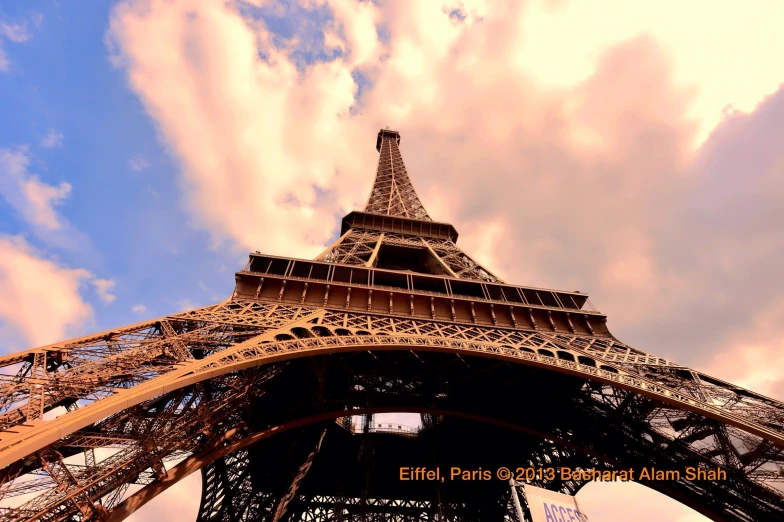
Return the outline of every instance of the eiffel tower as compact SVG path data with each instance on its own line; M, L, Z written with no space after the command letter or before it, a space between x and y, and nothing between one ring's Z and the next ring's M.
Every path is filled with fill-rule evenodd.
M452 468L467 470L509 468L622 470L652 468L684 472L686 468L725 471L726 477L714 480L638 480L716 521L784 521L784 404L624 344L608 331L606 317L594 308L585 293L518 286L504 282L457 247L454 226L431 219L414 190L399 151L400 133L384 128L375 143L380 154L375 182L365 208L343 217L340 238L313 261L253 253L235 279L234 295L221 303L0 357L5 372L0 383L0 494L3 520L121 520L194 471L203 475L198 521L516 521L512 489L505 480L450 480ZM557 474L550 476L523 476L532 484L574 495L586 482ZM392 412L419 413L422 427L413 431L377 422L373 415ZM401 468L439 468L447 480L402 480Z

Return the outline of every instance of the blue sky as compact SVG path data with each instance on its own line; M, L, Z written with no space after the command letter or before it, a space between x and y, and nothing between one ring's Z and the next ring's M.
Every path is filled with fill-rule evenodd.
M176 160L167 153L151 120L128 85L123 72L112 66L103 42L111 3L92 2L69 8L52 1L22 2L0 5L0 22L23 26L30 38L17 43L4 39L3 47L11 66L0 77L0 149L13 150L25 147L30 161L28 170L49 185L71 184L71 193L56 210L84 236L79 240L58 241L41 238L7 202L0 200L0 234L23 235L30 244L67 267L83 267L98 277L115 281L116 300L106 305L94 292L84 291L83 298L93 306L96 322L88 328L100 330L183 309L184 304L205 305L227 298L233 287L233 272L242 268L246 254L237 249L211 248L209 234L194 227L182 206L176 171ZM50 132L63 136L58 143L41 144ZM131 307L142 304L147 310L134 314Z
M61 267L88 270L93 278L112 282L109 293L116 298L109 303L91 290L89 280L82 281L80 296L93 310L93 320L83 321L67 330L68 335L83 334L215 302L227 298L233 287L233 272L243 267L249 248L238 246L236 241L224 241L197 224L183 203L186 191L178 158L130 85L125 71L112 63L112 46L106 33L114 3L93 2L67 7L54 0L6 3L0 9L0 21L8 34L0 37L5 66L0 76L0 149L23 156L28 160L27 174L52 187L70 184L68 195L52 205L65 226L56 232L42 233L25 220L17 208L0 199L0 235L21 237L43 258L51 260ZM326 8L307 10L292 4L285 9L255 7L244 3L240 8L249 17L264 21L277 44L296 37L301 43L290 56L300 70L312 62L335 59L342 51L323 48L317 30L332 19ZM29 345L17 330L5 328L6 351ZM358 97L367 83L359 69L353 73ZM335 236L340 218L337 211L330 236ZM368 165L368 183L373 169Z

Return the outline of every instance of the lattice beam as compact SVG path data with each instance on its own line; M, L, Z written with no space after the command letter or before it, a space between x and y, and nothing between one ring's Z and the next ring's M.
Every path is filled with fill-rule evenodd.
M407 173L398 147L400 139L400 134L394 131L382 130L379 134L377 148L380 153L376 178L368 201L365 207L365 211L371 213L405 217L423 220L431 220L417 195Z
M248 270L238 273L234 297L219 304L0 357L0 483L0 501L34 493L34 498L0 511L3 520L120 520L193 471L203 470L204 485L199 516L200 521L335 520L478 520L491 512L510 520L511 498L506 493L472 511L460 502L381 498L364 492L324 495L307 489L321 453L311 447L297 457L288 478L278 480L287 490L264 490L248 465L254 449L291 430L318 428L329 419L391 411L421 412L432 430L445 415L515 430L525 442L527 465L625 469L639 465L719 467L728 473L728 481L652 483L648 485L712 517L747 522L784 520L784 407L782 403L629 346L611 337L585 295L506 285L454 245L457 235L452 226L432 222L416 195L400 156L398 132L380 131L378 172L365 214L343 224L349 228L311 267L282 258L265 260L280 267L270 273ZM543 485L574 494L583 483L566 480ZM526 408L498 407L520 392ZM44 423L42 416L57 407L66 413ZM568 412L555 423L547 411ZM518 391L545 378L535 390ZM132 483L145 486L128 497Z

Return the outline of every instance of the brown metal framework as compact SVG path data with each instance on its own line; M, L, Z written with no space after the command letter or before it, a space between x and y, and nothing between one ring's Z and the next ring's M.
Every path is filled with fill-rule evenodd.
M514 520L509 492L495 483L468 493L458 487L405 489L377 469L385 455L450 447L447 441L471 435L474 466L498 459L498 440L505 440L514 465L623 469L654 465L662 469L722 468L728 480L653 482L646 484L717 520L784 521L784 404L626 345L609 334L605 316L593 308L586 294L506 284L455 245L457 234L452 225L431 221L414 191L400 156L398 132L383 130L378 133L379 169L365 211L348 214L338 240L314 261L252 254L245 269L237 273L233 296L219 304L0 357L0 500L3 520L121 520L190 473L200 470L204 478L199 521L360 520ZM393 411L419 412L425 426L417 437L343 432L333 419ZM540 486L575 493L583 483L539 481ZM336 462L355 472L329 479ZM446 467L457 452L437 457Z
M381 130L378 135L376 147L380 154L376 177L372 190L365 208L365 212L374 214L405 217L420 220L431 221L429 217L417 195L409 178L399 150L400 136L397 131Z

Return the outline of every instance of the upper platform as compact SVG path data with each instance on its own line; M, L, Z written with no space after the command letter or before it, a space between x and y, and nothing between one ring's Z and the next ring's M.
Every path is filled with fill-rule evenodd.
M432 221L364 212L354 211L344 217L342 221L341 235L345 234L349 229L362 229L396 233L440 239L447 239L455 243L459 235L453 225Z
M400 136L399 132L386 129L381 129L378 133L376 147L377 151L381 152L381 147L384 136L395 140L397 147L400 143Z

